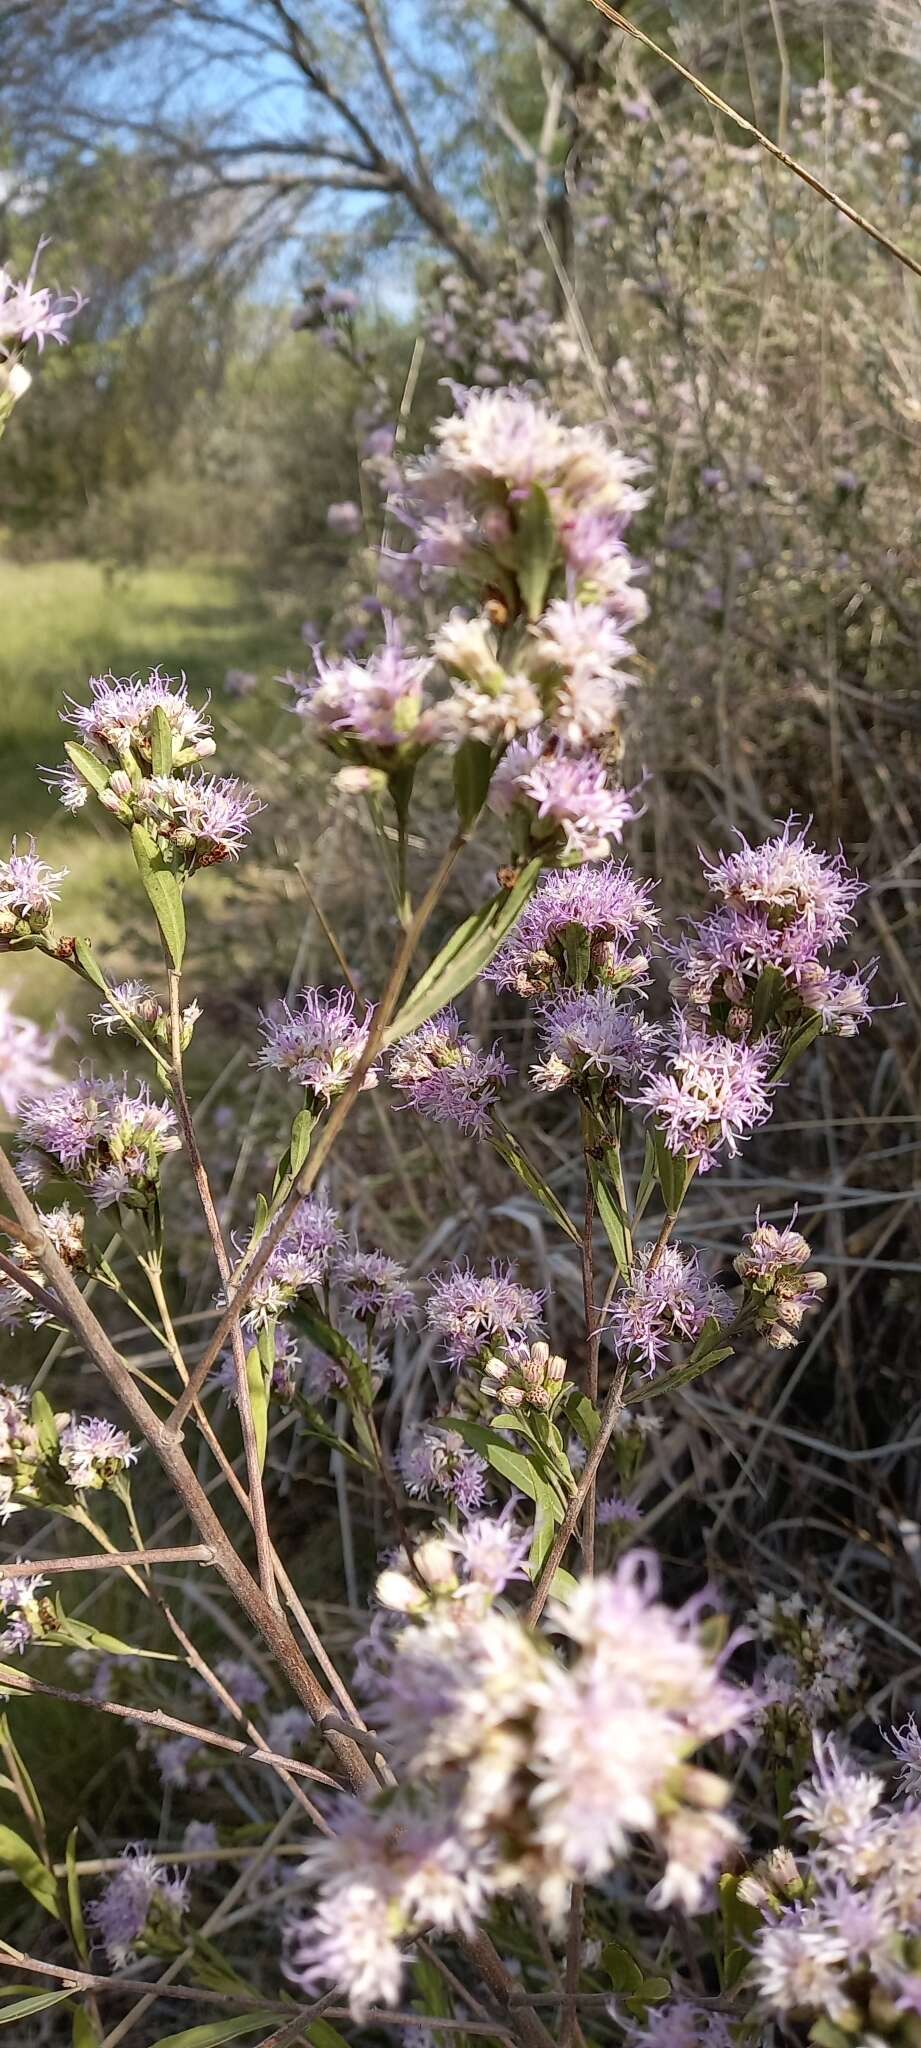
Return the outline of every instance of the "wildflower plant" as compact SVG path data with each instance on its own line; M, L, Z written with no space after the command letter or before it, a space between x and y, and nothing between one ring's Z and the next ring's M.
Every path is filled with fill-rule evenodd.
M645 599L625 533L644 500L641 463L594 425L571 425L529 391L499 386L459 390L429 449L395 474L382 565L444 614L417 646L391 622L366 660L317 651L314 675L293 679L300 728L334 764L341 797L365 804L393 883L396 946L381 987L298 985L248 1018L247 1060L290 1132L272 1158L251 1152L236 1217L205 1158L184 1072L190 1041L209 1028L209 996L185 985L187 922L204 913L215 870L244 858L259 793L203 765L216 751L208 712L184 675L98 676L65 710L67 766L51 774L76 834L90 805L123 832L163 963L143 980L110 975L87 939L67 934L65 876L20 843L0 866L0 947L57 962L85 984L96 1043L133 1070L52 1075L34 1048L35 1084L6 1098L18 1121L12 1159L0 1154L0 1319L13 1352L35 1326L74 1335L110 1414L60 1407L18 1367L0 1393L0 1515L72 1524L119 1568L191 1676L191 1703L147 1705L133 1647L74 1618L27 1552L2 1581L3 1685L37 1690L51 1648L102 1661L102 1692L130 1681L131 1700L75 1695L138 1724L171 1796L205 1788L230 1756L281 1781L305 1836L303 1866L280 1881L270 1994L281 2028L328 1992L361 2028L423 1986L435 2031L466 1983L499 2036L546 2048L545 1999L613 2001L614 2023L631 2042L744 2041L767 2011L818 2022L815 2041L913 2039L916 1973L911 1822L823 1751L819 1786L781 1814L818 1838L803 1867L783 1841L740 1882L752 1818L738 1795L758 1740L789 1766L806 1731L855 1692L859 1660L846 1633L796 1609L759 1609L755 1627L775 1648L756 1685L703 1570L674 1592L645 1542L634 1485L669 1395L742 1352L794 1346L826 1283L801 1232L755 1215L718 1275L688 1237L688 1190L752 1143L815 1038L848 1036L869 1021L868 971L846 963L861 884L796 818L764 839L701 855L706 916L665 937L653 882L616 851L642 807L623 777ZM439 1261L395 1257L348 1214L336 1146L369 1090L395 1144L457 1130L528 1208L581 1285L581 1321L562 1318L550 1259L540 1279L498 1249L485 1271L440 1241ZM34 1854L48 1905L84 1966L93 1941L114 1971L148 1955L180 1959L198 1988L250 2001L265 1993L212 1948L187 1876L135 1843L83 1912L61 1894L40 1829ZM327 1643L285 1561L271 1447L276 1435L332 1458L337 1487L357 1478L374 1504L379 1567L367 1618L347 1559L348 1628ZM554 1115L578 1154L584 1208L578 1221L526 1146L513 1109L514 1064L481 1015L496 998L535 1050L522 1076L533 1122ZM241 1658L210 1660L155 1582L161 1560L215 1571ZM496 887L431 950L456 863L479 831L497 856ZM414 801L425 777L452 794L454 822L417 887ZM159 1461L194 1540L164 1552L148 1539L143 1477ZM175 1310L175 1228L208 1274L191 1341ZM711 1933L717 1904L761 1929L750 1974ZM155 1375L108 1326L114 1306L154 1348ZM687 1916L699 1916L708 1965L686 1984ZM181 1219L183 1161L202 1216L199 1237ZM917 1767L917 1736L901 1732L903 1771ZM408 1390L406 1358L431 1361ZM258 1855L285 1831L266 1821Z

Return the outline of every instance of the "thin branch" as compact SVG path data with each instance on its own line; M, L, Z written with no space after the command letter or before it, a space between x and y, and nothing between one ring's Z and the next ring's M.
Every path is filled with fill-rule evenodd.
M122 1567L182 1563L212 1564L214 1560L213 1550L207 1545L189 1545L118 1552L93 1553L63 1558L35 1558L0 1564L0 1580L38 1574L49 1576Z

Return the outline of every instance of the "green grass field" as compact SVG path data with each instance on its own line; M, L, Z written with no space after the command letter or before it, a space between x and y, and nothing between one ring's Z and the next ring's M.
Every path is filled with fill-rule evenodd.
M58 716L67 695L85 699L87 676L110 670L122 676L157 665L173 675L184 669L197 701L211 693L218 743L216 770L247 773L258 782L255 749L287 729L286 693L273 685L273 676L302 659L299 609L276 614L242 570L196 562L185 568L157 567L113 578L95 563L66 560L23 566L0 562L0 854L12 836L36 835L44 858L69 870L58 919L61 929L81 931L102 945L123 918L134 882L121 837L94 806L73 818L64 813L36 770L60 763L66 730ZM68 977L35 956L1 966L5 978L12 973L18 1008L42 1018L71 1005L75 990ZM242 702L224 695L225 673L232 668L256 672L261 682L258 692Z

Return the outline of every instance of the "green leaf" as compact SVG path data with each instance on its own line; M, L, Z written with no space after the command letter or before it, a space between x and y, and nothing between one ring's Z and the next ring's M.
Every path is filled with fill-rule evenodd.
M479 815L485 802L494 766L493 750L481 741L468 738L460 747L454 757L453 778L454 792L459 821L463 828L469 828Z
M854 2035L839 2027L827 2016L823 2016L811 2026L808 2037L809 2041L817 2044L817 2048L853 2048Z
M583 989L590 970L591 960L591 940L586 928L577 923L571 923L565 927L562 935L567 973L567 981L577 990Z
M152 2048L220 2048L220 2044L234 2040L261 2030L268 2025L280 2025L277 2007L205 2023L159 2039ZM315 2039L313 2029L305 2026L305 2032L310 2039Z
M73 2017L72 2048L100 2048L101 2036L85 2008L79 2005L75 2010Z
M0 2007L0 2027L6 2026L16 2020L36 2016L41 2012L70 1999L73 1995L70 1989L65 1990L33 1992Z
M246 1376L250 1407L253 1421L260 1472L264 1470L268 1428L268 1392L267 1377L263 1352L263 1337L272 1333L262 1331L258 1343L246 1353Z
M762 970L755 988L752 1006L752 1018L753 1036L759 1039L770 1023L786 990L786 977L780 969L768 965Z
M587 1395L572 1387L564 1399L562 1407L583 1445L590 1450L596 1441L600 1428L600 1415Z
M102 991L109 994L109 986L94 956L90 942L78 937L74 942L74 955L83 975Z
M550 578L559 555L559 541L551 507L546 493L540 485L534 484L518 515L516 545L516 569L518 585L530 620L535 621L544 610Z
M110 778L110 769L87 748L78 742L68 741L65 744L65 753L81 778L98 794L107 789Z
M609 1242L621 1278L626 1282L630 1279L633 1263L633 1249L631 1233L619 1202L605 1179L601 1162L589 1157L589 1170L596 1208Z
M783 1078L794 1063L808 1048L822 1031L822 1018L816 1015L810 1017L807 1021L793 1037L778 1065L771 1076L771 1080L775 1082Z
M89 1946L82 1907L78 1872L76 1866L76 1857L78 1830L76 1825L71 1831L67 1839L65 1855L67 1894L70 1924L75 1946L81 1959L85 1963L89 1956Z
M656 1173L668 1216L673 1219L677 1215L691 1177L691 1170L685 1151L673 1153L667 1145L662 1131L656 1126L652 1137L655 1150Z
M497 1153L541 1204L554 1221L574 1243L581 1243L580 1232L555 1194L533 1163L524 1152L517 1138L498 1116L494 1116L490 1135L491 1141Z
M332 1327L325 1319L312 1313L299 1303L293 1313L293 1320L326 1355L344 1367L351 1392L366 1408L371 1404L373 1393L367 1362L340 1332Z
M555 1523L562 1521L564 1508L562 1499L551 1481L548 1460L538 1452L526 1453L515 1450L490 1428L452 1415L447 1421L470 1446L484 1456L492 1468L549 1514Z
M312 1135L317 1119L311 1111L305 1108L295 1117L292 1126L290 1145L290 1172L293 1178L297 1177L308 1157Z
M170 959L175 969L181 968L186 942L185 914L180 887L175 873L167 866L152 837L141 825L134 825L131 831L132 848L142 883L150 901Z
M260 1191L257 1195L254 1210L254 1220L248 1250L252 1250L263 1234L269 1219L270 1212L268 1203L264 1195Z
M645 1137L645 1147L644 1160L634 1208L634 1225L641 1220L656 1185L656 1151L652 1131L647 1129Z
M636 1994L641 1990L644 1982L644 1973L629 1950L620 1943L610 1943L604 1947L601 1957L601 1965L609 1977L614 1990L622 1994Z
M688 1362L690 1366L697 1366L709 1360L710 1354L719 1350L723 1356L727 1355L727 1348L722 1344L723 1326L715 1317L711 1316L706 1319Z
M510 891L502 890L476 914L462 923L421 976L385 1034L384 1044L388 1046L414 1030L456 997L483 971L514 924L536 887L543 863L535 858L524 867Z
M314 2048L349 2048L349 2044L341 2033L324 2019L317 2019L307 2028L307 2038Z
M54 1637L55 1643L82 1649L93 1649L109 1655L132 1657L142 1657L150 1660L176 1662L180 1660L172 1653L158 1652L131 1644L99 1630L71 1616L66 1616L60 1606L56 1604L58 1623Z
M149 722L152 773L156 776L170 776L173 765L173 734L162 706L157 705L151 714Z
M8 1827L0 1826L0 1867L11 1869L21 1884L51 1917L60 1918L59 1888L53 1875L41 1861L33 1847Z
M44 1457L56 1462L59 1451L59 1434L53 1410L45 1395L39 1390L33 1394L31 1402L31 1421L37 1431L39 1447Z
M724 1989L730 1989L739 1981L750 1959L751 1940L762 1923L762 1916L758 1908L748 1904L739 1897L740 1876L726 1872L719 1880L720 1909L723 1925L723 1953L722 1980Z

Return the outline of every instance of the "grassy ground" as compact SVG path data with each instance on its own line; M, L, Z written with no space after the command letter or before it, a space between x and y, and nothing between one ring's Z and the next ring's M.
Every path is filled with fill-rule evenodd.
M84 697L88 675L110 670L123 675L158 664L172 674L185 669L196 700L212 693L221 769L237 769L257 779L252 753L285 719L283 696L271 679L302 656L298 614L276 615L243 571L197 562L185 568L151 568L114 578L92 562L64 560L21 567L0 562L0 848L14 835L37 834L44 858L72 870L61 906L60 928L83 930L101 944L124 919L129 872L120 835L108 830L97 809L71 820L37 774L36 764L53 765L63 759L59 713L66 695ZM13 967L19 1008L42 1017L68 1001L74 991L62 988L60 973L34 957ZM224 695L225 673L232 668L257 672L262 686L253 698L240 702Z

